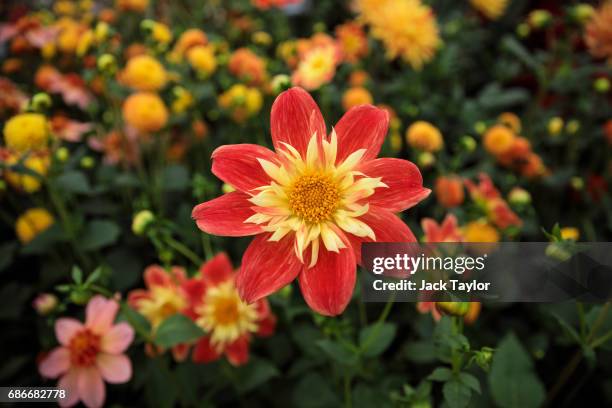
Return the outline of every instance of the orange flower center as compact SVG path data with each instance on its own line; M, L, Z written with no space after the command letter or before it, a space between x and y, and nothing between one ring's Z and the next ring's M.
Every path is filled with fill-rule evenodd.
M239 318L238 301L232 296L227 297L221 297L217 299L214 304L214 318L218 324L223 325L231 324L236 322Z
M326 174L304 174L296 180L289 191L289 203L294 214L303 219L311 223L318 223L329 219L338 206L340 198L340 194L337 184Z
M89 329L85 328L73 336L69 343L70 357L72 365L79 366L90 366L94 364L97 356L100 351L100 345L101 341L100 336L93 333Z

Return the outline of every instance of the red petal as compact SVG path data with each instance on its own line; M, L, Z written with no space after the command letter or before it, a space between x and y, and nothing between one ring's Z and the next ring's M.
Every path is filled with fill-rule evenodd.
M210 342L210 337L206 336L199 340L194 349L192 356L193 361L197 363L206 363L217 360L220 356Z
M276 326L276 316L272 312L268 302L265 298L256 303L257 311L259 320L258 321L258 326L257 335L264 337L269 336L273 334Z
M246 194L241 192L231 192L209 201L200 204L195 207L192 212L192 216L201 230L210 234L225 236L241 236L254 235L262 232L258 225L243 222L255 213L251 208L254 205L247 200L251 197Z
M187 308L182 312L195 321L199 317L199 313L196 311L202 302L207 289L206 285L201 277L197 277L189 280L182 285L182 288L187 298L188 304Z
M249 356L249 340L247 336L242 336L232 343L227 346L225 350L225 354L227 358L232 365L237 366L242 365L248 362Z
M376 238L376 242L417 242L417 240L408 226L396 215L386 209L374 206L370 206L368 213L358 218L372 228ZM357 261L357 263L361 263L361 242L372 242L371 238L365 238L357 237L348 233L347 236L354 250Z
M299 277L300 287L305 300L311 309L323 315L334 316L343 312L350 301L354 289L356 278L356 261L354 252L347 244L347 248L341 249L338 253L320 249L316 265L311 268L304 268Z
M366 162L358 169L371 178L381 177L383 181L389 188L382 187L376 189L374 195L368 198L370 204L382 207L393 212L398 212L410 208L427 197L431 192L431 190L423 187L423 182L421 174L417 166L410 162L405 160L390 158L381 158Z
M270 178L264 171L257 159L259 158L274 162L276 161L276 156L274 152L262 146L250 144L237 144L235 145L228 145L217 148L212 155L213 162L212 167L212 172L223 181L231 185L236 189L247 192L253 189L270 183Z
M256 237L251 243L245 252L242 261L242 266L236 277L236 285L241 298L248 303L253 303L280 289L288 284L296 278L303 265L296 256L294 250L294 238L292 234L286 236L278 242L268 242L269 234L263 234Z
M212 285L216 285L223 282L232 277L233 269L231 262L226 253L219 253L212 259L201 266L200 271L202 277L205 283L208 283Z
M387 111L375 107L371 105L363 105L352 108L346 112L335 127L338 139L338 145L337 162L341 162L356 150L363 149L367 150L363 157L364 161L374 159L378 154L386 136L389 123L389 115Z
M317 105L308 92L298 87L294 87L280 94L276 99L271 110L271 133L274 146L277 150L282 147L282 141L296 148L304 157L307 150L308 143L315 131L320 139L326 137L326 128L324 120L320 111Z

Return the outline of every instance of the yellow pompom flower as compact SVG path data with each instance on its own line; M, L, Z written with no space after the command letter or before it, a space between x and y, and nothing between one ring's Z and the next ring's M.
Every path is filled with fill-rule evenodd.
M316 90L333 79L336 71L336 56L337 50L332 46L324 46L320 47L316 47L308 52L299 62L298 66L292 75L292 79L293 85L302 87L308 90Z
M161 44L168 44L172 41L173 35L170 29L167 25L158 22L154 22L152 26L151 33L152 38L157 42Z
M374 2L370 0L360 2L360 7L363 19L370 24L372 36L383 42L387 50L387 54L390 59L401 57L415 69L420 70L424 64L433 59L437 50L442 43L439 34L438 26L432 9L418 0L386 0Z
M260 111L263 103L263 97L259 89L247 86L243 84L236 84L219 96L219 105L232 112L232 117L238 122L242 122L248 118L253 116Z
M10 185L19 190L29 193L33 193L37 191L41 188L42 182L39 177L44 177L47 175L50 162L47 154L39 154L35 155L30 155L21 162L22 165L29 170L34 172L40 176L38 177L30 174L26 174L15 171L7 170L6 173L6 180ZM17 155L10 155L6 161L6 165L13 166L20 162L20 157Z
M6 122L3 133L6 146L10 149L15 151L20 152L45 148L49 137L49 128L47 120L43 115L35 113L23 113L13 117Z
M23 213L17 220L15 226L16 234L21 243L25 244L28 243L41 233L49 228L53 224L54 220L53 216L44 208L32 208Z
M368 104L373 104L373 99L371 93L366 89L362 87L353 87L346 90L342 98L342 104L343 108L347 111L351 108L359 105Z
M162 64L153 57L146 55L140 55L134 57L129 60L121 76L121 80L127 85L132 88L141 91L156 91L162 89L166 84L168 80L168 75Z
M515 114L511 112L505 112L500 114L498 118L498 122L506 126L511 129L514 133L519 134L522 128L522 124L520 118Z
M495 20L502 16L504 13L508 4L508 0L470 0L471 5L489 19L491 20Z
M500 237L498 231L492 225L487 222L483 220L469 222L463 229L463 235L465 242L471 242L476 243L480 242L489 243L494 243L499 241Z
M207 76L213 74L217 67L217 61L214 52L213 48L210 46L198 45L191 48L187 51L187 59L191 66L199 73L203 74Z
M173 89L174 99L172 103L172 112L179 114L183 113L194 104L194 97L189 91L182 87L176 87Z
M123 104L123 116L128 125L142 132L154 132L160 130L166 125L168 118L168 111L162 99L157 94L146 92L141 92L130 95Z
M406 140L411 147L427 152L435 152L443 148L444 143L442 135L438 128L426 121L417 121L408 128L406 132Z
M564 120L560 117L554 117L549 120L549 121L547 126L549 135L554 136L556 136L560 134L563 129L564 125Z
M568 240L577 241L580 237L580 232L577 228L573 227L563 227L565 228L561 228L560 232L561 234L561 238L564 240Z
M485 135L483 137L483 143L485 150L496 156L503 154L512 148L516 137L512 130L505 126L501 125L495 125L486 131Z

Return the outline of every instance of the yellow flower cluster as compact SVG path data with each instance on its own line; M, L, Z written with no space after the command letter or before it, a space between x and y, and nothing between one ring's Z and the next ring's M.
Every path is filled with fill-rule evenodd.
M236 84L219 96L219 105L225 109L230 110L234 120L241 122L254 115L260 111L263 103L263 97L259 89L241 84Z
M382 41L386 48L388 57L392 59L400 57L410 64L414 69L419 70L434 57L437 50L442 43L439 34L438 26L432 9L418 0L360 0L359 5L362 20L370 25L372 36Z
M31 208L24 213L16 220L15 228L18 239L24 244L28 243L41 233L49 228L53 224L54 220L53 216L44 208Z

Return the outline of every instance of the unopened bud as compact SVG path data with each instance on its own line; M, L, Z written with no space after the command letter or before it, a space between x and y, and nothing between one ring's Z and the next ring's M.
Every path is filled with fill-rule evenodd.
M147 210L142 210L134 215L132 222L132 230L135 235L143 235L148 227L155 221L155 216L151 211Z
M436 302L435 304L436 308L441 314L455 316L463 316L468 313L469 309L469 302Z
M522 188L518 187L514 187L508 194L508 199L511 204L516 205L527 205L531 203L531 197L530 193L526 190Z
M275 94L278 94L290 88L291 86L291 80L289 76L284 74L280 74L273 77L271 83L272 89Z
M47 93L41 92L34 95L31 100L31 107L34 111L41 112L48 109L52 106L52 101L50 97Z
M102 55L98 58L97 65L99 71L106 74L111 75L115 73L117 69L117 65L115 57L111 54L106 53Z
M66 162L68 159L70 155L70 152L68 148L64 147L59 147L61 148L58 148L55 154L58 161L62 162Z
M594 85L593 84L595 90L600 93L607 93L610 89L610 82L608 78L597 78L599 79L595 80Z
M39 315L43 316L47 315L53 311L57 307L58 303L58 299L55 295L48 293L41 293L34 299L32 305L33 307Z

